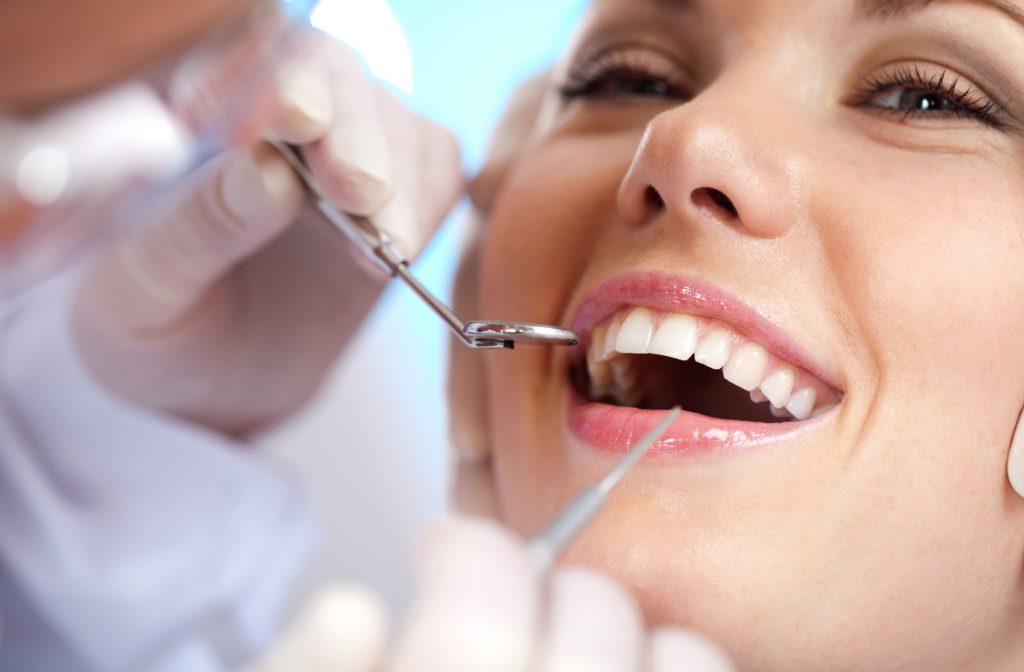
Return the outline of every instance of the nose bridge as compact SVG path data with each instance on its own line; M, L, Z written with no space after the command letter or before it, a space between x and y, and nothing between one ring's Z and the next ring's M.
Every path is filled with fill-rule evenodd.
M797 190L793 142L787 142L793 121L775 123L785 115L760 96L765 87L747 86L739 79L729 83L719 82L690 102L661 113L649 123L619 192L619 209L632 222L641 224L664 209L675 220L684 224L710 219L754 237L769 238L783 236L796 219Z

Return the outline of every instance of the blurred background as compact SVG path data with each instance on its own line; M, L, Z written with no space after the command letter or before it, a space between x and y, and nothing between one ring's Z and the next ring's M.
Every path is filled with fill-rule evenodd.
M417 528L446 509L448 461L444 389L448 341L440 321L404 287L393 284L316 399L302 414L261 439L262 448L309 492L320 520L320 544L300 585L298 598L325 580L350 580L367 584L385 596L395 610L403 608L410 586L409 564ZM400 93L413 108L452 129L462 144L467 175L480 167L490 133L516 83L548 66L564 45L584 2L573 0L322 0L313 15L314 25L354 47L363 57L372 73ZM428 286L447 298L457 258L466 206L464 202L453 213L413 270ZM403 337L416 333L415 342Z

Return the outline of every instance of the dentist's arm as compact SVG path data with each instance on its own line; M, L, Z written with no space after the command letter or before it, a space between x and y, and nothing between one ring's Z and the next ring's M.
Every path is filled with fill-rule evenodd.
M242 434L273 422L302 404L317 388L324 374L358 328L385 284L385 279L356 260L343 237L303 206L303 195L296 177L270 146L259 141L216 159L180 190L175 206L154 215L153 226L123 242L85 278L75 303L74 326L79 350L93 374L115 393L130 400L227 433ZM457 143L447 131L410 111L392 95L368 79L357 59L345 47L318 35L309 61L285 69L280 84L281 111L272 131L286 140L301 145L305 158L334 203L343 210L371 215L409 257L419 252L463 189Z

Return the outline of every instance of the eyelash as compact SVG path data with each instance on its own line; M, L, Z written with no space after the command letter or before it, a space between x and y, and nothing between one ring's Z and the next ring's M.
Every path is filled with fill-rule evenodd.
M918 65L900 65L881 75L872 75L864 80L863 88L848 102L853 106L873 110L880 113L896 115L902 118L948 116L973 119L993 128L1001 129L1004 125L999 118L1000 104L969 83L964 89L959 86L961 80L946 68L929 76ZM940 97L953 105L953 109L930 112L925 110L887 108L870 102L881 94L890 93L899 89Z
M600 99L634 97L660 97L687 100L691 97L679 75L678 68L674 67L662 56L639 51L617 50L601 54L572 68L557 91L565 102L580 99ZM605 88L624 83L655 87L651 89L616 91Z
M879 113L897 115L904 119L951 116L972 119L992 128L1001 129L1006 125L998 118L1002 105L971 85L960 87L961 80L946 68L929 76L918 65L900 65L883 74L866 77L862 87L847 104ZM693 97L680 77L678 69L668 62L654 63L665 58L640 51L618 50L608 52L587 60L572 68L557 91L565 103L580 99L612 99L646 97L658 97L687 101ZM887 108L870 102L882 94L889 93L899 89L939 97L953 105L953 109L920 110ZM620 91L613 88L624 84L631 87Z

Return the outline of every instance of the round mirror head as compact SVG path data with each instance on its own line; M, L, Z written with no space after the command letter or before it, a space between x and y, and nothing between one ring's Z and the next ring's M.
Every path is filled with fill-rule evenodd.
M570 329L550 325L527 323L480 321L473 321L465 324L463 332L466 337L475 344L479 343L483 347L503 347L510 348L519 343L543 345L577 345L579 341L578 335Z

